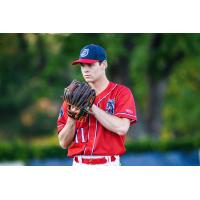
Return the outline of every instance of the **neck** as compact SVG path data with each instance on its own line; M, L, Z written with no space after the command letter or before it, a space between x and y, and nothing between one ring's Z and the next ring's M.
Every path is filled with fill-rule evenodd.
M109 82L109 81L105 75L104 77L103 77L98 80L94 82L89 83L90 86L96 91L96 95L97 95L103 91L108 86Z

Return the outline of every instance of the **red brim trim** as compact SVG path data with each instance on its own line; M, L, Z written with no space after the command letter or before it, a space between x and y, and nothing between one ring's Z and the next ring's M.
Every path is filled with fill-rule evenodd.
M86 59L80 59L79 60L75 60L73 63L72 61L72 65L80 64L83 63L88 64L92 64L96 62L98 62L98 60Z

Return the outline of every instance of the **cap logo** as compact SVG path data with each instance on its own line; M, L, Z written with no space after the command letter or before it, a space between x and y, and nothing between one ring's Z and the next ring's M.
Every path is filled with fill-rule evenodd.
M85 49L81 52L80 56L82 57L86 57L88 55L89 51L89 49Z

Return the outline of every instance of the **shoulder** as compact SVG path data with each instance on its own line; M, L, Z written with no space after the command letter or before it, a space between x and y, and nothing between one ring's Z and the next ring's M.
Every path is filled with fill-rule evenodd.
M127 86L120 84L118 84L119 91L120 90L124 90L122 91L126 90L124 91L130 91L130 90Z
M112 95L117 101L120 100L124 99L125 102L125 99L134 97L133 96L133 94L130 88L122 84L115 83L116 87L114 89L112 93Z
M127 93L132 93L131 90L131 89L124 85L116 83L113 83L116 85L115 92L118 93L127 94L125 93L129 94Z

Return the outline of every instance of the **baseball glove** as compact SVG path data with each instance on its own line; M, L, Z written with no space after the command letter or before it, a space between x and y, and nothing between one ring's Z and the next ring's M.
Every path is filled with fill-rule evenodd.
M73 80L70 85L66 88L64 90L64 94L63 99L67 102L68 106L68 116L69 116L77 120L81 119L81 118L86 116L89 112L89 111L93 104L96 96L95 90L90 87L89 84L88 84L84 82L80 82L76 80ZM77 111L78 109L78 113Z

